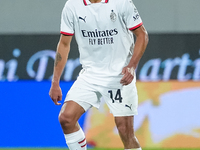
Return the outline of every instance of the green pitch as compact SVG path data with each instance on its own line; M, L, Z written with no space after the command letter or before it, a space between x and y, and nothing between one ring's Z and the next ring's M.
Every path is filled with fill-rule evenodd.
M69 149L59 148L0 148L0 150L67 150ZM173 149L169 148L171 149L165 148L166 149L156 148L157 149L149 148L144 148L141 150L200 150L200 148L193 149L187 148L179 148ZM116 149L112 149L100 148L91 148L87 150L124 150L122 149L118 149L120 148Z

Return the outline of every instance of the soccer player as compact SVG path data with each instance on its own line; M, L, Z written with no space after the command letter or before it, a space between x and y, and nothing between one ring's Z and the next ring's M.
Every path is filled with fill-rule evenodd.
M67 94L59 115L59 120L68 146L70 150L86 150L87 146L85 136L77 121L81 116L82 114L92 107L99 108L101 98L103 98L107 104L111 112L114 116L115 122L125 150L141 150L140 144L134 134L134 130L133 125L134 115L137 115L138 97L137 95L135 70L146 48L148 41L148 36L138 12L132 1L133 0L68 0L63 8L61 20L61 34L57 49L52 82L49 94L55 105L61 105L62 93L59 84L61 75L66 63L70 49L70 44L73 35L75 36L78 46L80 54L80 61L83 68L80 72L79 76ZM133 34L135 35L136 39L135 44Z

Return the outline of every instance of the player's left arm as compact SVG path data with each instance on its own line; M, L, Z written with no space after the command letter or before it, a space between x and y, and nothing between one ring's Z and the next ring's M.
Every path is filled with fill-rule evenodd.
M134 73L137 66L140 60L144 53L148 43L149 37L148 39L148 34L144 26L143 25L138 28L134 30L132 30L133 34L136 36L136 40L134 48L134 52L132 57L129 63L126 67L123 68L122 73L124 75L120 82L123 85L127 85L131 83L134 78Z

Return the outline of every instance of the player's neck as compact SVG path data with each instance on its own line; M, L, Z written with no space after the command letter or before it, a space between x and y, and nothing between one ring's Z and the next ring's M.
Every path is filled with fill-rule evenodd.
M91 3L97 3L101 2L101 0L90 0Z

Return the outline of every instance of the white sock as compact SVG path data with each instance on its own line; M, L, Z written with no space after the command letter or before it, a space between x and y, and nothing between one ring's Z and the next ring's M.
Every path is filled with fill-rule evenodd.
M69 150L87 150L87 147L85 135L81 128L80 129L80 130L76 132L69 134L64 134L66 142L68 146Z
M130 149L124 149L127 150L142 150L141 146L140 148Z

